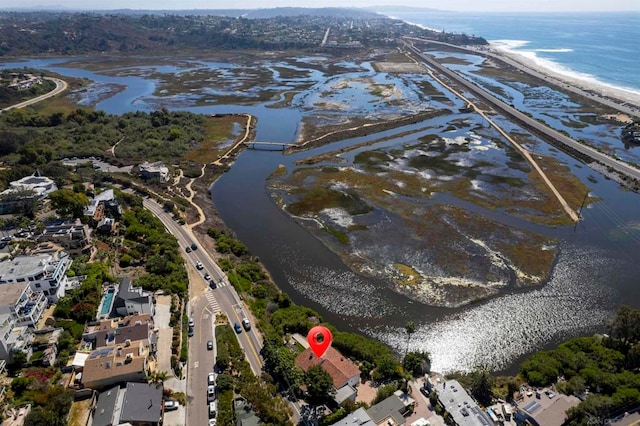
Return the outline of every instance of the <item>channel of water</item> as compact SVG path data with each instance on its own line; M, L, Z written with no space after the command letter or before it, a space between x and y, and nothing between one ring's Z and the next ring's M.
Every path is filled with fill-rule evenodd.
M411 319L420 327L409 343L410 349L428 350L432 353L434 369L442 371L468 370L479 364L486 364L503 371L513 372L517 361L530 352L548 347L565 338L605 330L604 323L621 302L640 308L640 288L637 284L640 271L640 216L640 197L621 188L577 161L563 157L574 173L589 186L593 195L602 199L583 211L584 220L575 227L552 228L549 233L560 240L560 255L551 280L543 287L528 291L517 291L459 309L434 308L417 303L392 291L387 282L364 278L354 273L313 235L282 211L270 197L265 186L267 176L281 163L291 170L298 159L359 142L365 138L356 138L288 156L279 152L247 151L241 154L229 172L225 173L212 188L212 199L224 221L266 266L279 286L296 302L314 308L327 320L342 328L376 337L402 353L406 343L404 324ZM107 76L80 69L55 66L56 59L34 59L29 61L0 64L2 68L29 67L47 69L66 76L87 78L98 83L112 83L126 86L125 90L99 103L97 109L116 114L138 110L151 110L156 107L147 101L154 91L155 82L144 78ZM180 108L199 113L248 113L257 116L257 140L292 142L299 130L302 112L293 108L275 109L262 106L226 105Z

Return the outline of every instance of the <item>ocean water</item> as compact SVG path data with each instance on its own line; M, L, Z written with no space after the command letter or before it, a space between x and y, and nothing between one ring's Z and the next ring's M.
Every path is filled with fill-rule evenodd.
M426 10L422 12L385 11L386 15L435 30L481 36L493 45L524 56L553 71L591 82L610 86L640 94L640 12L609 13L467 13Z

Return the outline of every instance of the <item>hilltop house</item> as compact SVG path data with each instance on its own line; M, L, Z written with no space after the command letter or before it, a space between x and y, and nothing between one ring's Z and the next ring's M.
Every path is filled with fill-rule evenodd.
M295 362L305 373L311 366L318 365L330 375L336 390L336 402L341 403L347 399L355 401L357 392L355 388L360 381L360 370L356 364L343 355L337 350L330 346L322 357L318 358L309 347L297 356Z
M143 180L148 181L158 181L162 183L167 182L169 175L169 169L165 166L163 162L159 161L152 163L146 162L139 165L140 174Z
M91 233L90 228L86 225L81 223L80 218L69 222L63 219L59 219L45 223L45 228L42 233L36 238L36 242L52 242L62 247L71 255L89 254L91 247Z
M148 377L148 368L147 357L148 353L141 342L129 345L126 341L124 345L112 346L94 350L84 362L81 380L83 387L100 391L117 384L128 382L146 382Z
M518 400L517 404L516 419L521 422L528 422L535 426L559 426L564 425L567 419L566 412L579 404L580 400L576 396L560 394L549 389L543 389L532 392L528 392L524 394L522 399Z
M28 282L34 292L38 292L42 293L46 296L50 303L56 303L60 297L64 296L67 279L66 274L72 262L67 252L59 251L52 254L43 254L28 256L18 256L13 259L0 262L0 285L11 283L15 283Z
M449 413L452 424L463 426L485 426L493 423L487 414L479 407L475 401L459 383L455 380L448 380L434 387L438 397L438 403Z
M149 314L154 315L154 311L153 296L148 292L139 287L135 287L133 286L130 278L126 277L121 279L117 295L114 304L115 309L118 315L123 316L142 314Z
M27 325L25 326L33 326L39 321L44 311L48 305L47 299L42 292L34 292L27 281L16 283L0 285L0 314L11 314L16 321L17 326Z
M33 340L33 334L31 328L25 325L18 325L12 314L4 313L0 315L0 359L9 364L13 362L13 356L17 353L24 353L28 359L32 354L31 344Z
M97 403L91 411L89 424L96 426L108 426L126 424L133 426L157 426L162 424L162 387L154 384L138 383L127 383L126 388L114 387L98 394Z
M150 314L141 314L117 319L107 319L94 323L86 324L83 336L83 340L91 345L93 349L107 347L111 347L128 344L129 345L140 343L146 348L150 345L153 335L153 331L154 325Z

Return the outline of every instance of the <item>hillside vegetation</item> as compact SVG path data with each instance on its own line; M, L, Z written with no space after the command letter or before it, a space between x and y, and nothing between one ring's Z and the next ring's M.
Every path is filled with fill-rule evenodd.
M363 11L359 12L352 9L344 9L344 13L339 13L340 9L290 9L269 9L252 15L262 19L209 15L147 14L142 15L120 12L99 13L9 12L0 13L0 41L0 56L35 55L120 54L181 52L206 52L212 49L236 50L241 49L275 50L320 48L327 28L332 28L328 44L337 47L332 51L337 52L342 48L377 47L395 44L397 38L410 35L461 44L487 44L483 38L437 32L410 25L401 21Z

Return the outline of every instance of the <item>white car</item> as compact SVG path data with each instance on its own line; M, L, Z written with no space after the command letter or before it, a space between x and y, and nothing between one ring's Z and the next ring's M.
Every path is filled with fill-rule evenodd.
M203 264L199 261L198 261L195 266L196 266L196 267L198 270L202 270L203 268Z
M208 385L215 385L215 374L211 372L211 373L208 374Z
M195 323L194 319L192 316L189 320L188 326L190 327L194 327Z
M177 401L173 400L165 400L164 403L164 407L165 411L168 411L177 410L179 406L179 404Z
M215 386L213 385L209 385L207 389L207 397L208 401L212 401L215 400Z

